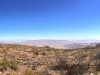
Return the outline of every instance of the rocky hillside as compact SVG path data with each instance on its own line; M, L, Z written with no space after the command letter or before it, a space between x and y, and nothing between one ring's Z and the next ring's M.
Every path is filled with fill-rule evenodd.
M89 47L89 46L84 48L76 49L55 49L47 46L43 47L39 47L23 45L7 44L0 44L0 75L89 75L93 73L94 74L99 74L100 70L100 44L94 47Z

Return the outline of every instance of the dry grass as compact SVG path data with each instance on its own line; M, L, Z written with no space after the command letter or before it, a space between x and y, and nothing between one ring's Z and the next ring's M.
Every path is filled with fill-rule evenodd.
M48 66L49 66L47 71L51 73L52 71L56 73L56 71L59 71L64 70L61 72L66 72L66 73L70 72L69 73L68 75L81 75L80 73L88 72L91 68L89 68L94 65L96 65L94 66L96 67L91 69L95 69L95 72L100 71L100 49L99 45L96 47L88 47L81 49L64 50L62 49L54 49L47 46L45 47L37 47L22 45L21 45L4 44L0 45L0 55L4 55L2 57L3 59L5 55L5 59L4 60L0 60L0 71L5 71L8 67L14 71L15 71L15 74L11 73L11 75L15 75L17 74L17 70L16 72L17 68L21 74L22 72L22 75L45 75L41 72L39 72L41 68L41 66L47 67ZM35 68L32 72L32 70L28 70L33 68L32 66L35 66ZM21 67L22 65L24 69L21 69ZM39 73L34 73L34 71L38 72ZM29 69L27 69L27 66L29 66ZM71 72L76 72L76 74L75 74ZM44 72L44 70L46 69L42 68ZM18 62L19 64L15 63ZM10 60L7 59L10 58ZM27 70L25 70L26 68ZM51 75L53 75L52 73ZM51 69L52 68L54 69Z
M26 69L28 70L26 70L20 75L45 75L41 72L35 73L33 71Z
M0 60L0 71L2 71L2 72L8 68L6 67L12 68L10 69L17 70L18 68L18 66L16 62L12 60L4 59L2 60Z

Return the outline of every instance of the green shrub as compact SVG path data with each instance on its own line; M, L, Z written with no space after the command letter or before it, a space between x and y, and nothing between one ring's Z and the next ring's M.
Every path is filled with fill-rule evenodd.
M0 62L0 71L3 71L7 69L7 67L9 67L14 70L17 70L18 68L18 66L16 62L12 60L9 60L5 59L1 61Z
M1 61L0 62L0 71L2 71L2 72L7 69L7 67L9 63L7 60L3 60Z
M10 61L9 67L14 70L17 70L18 68L18 66L16 62L14 61Z

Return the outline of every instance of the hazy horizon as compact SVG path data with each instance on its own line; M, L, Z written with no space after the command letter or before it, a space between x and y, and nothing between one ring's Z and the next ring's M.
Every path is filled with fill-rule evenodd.
M6 41L15 41L13 40L17 41L21 41L32 40L60 40L73 41L95 41L100 40L100 39L0 39L0 41L6 40L4 41L8 40Z
M46 39L65 40L78 40L95 39L100 40L100 0L62 0L0 0L0 39L6 40L15 39L21 39L25 40L27 39L31 40L42 39Z

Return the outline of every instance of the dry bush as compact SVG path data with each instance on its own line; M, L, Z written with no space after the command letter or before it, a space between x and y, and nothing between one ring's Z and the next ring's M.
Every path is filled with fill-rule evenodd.
M8 68L6 67L9 67L14 70L17 70L18 68L18 66L16 62L12 60L4 59L5 60L1 60L0 63L0 71L2 71L2 72Z
M9 75L17 75L14 73L9 73Z
M20 75L45 75L41 72L35 73L33 71L26 69L28 70L26 70Z
M14 70L17 70L18 68L18 64L14 61L10 61L9 67Z

